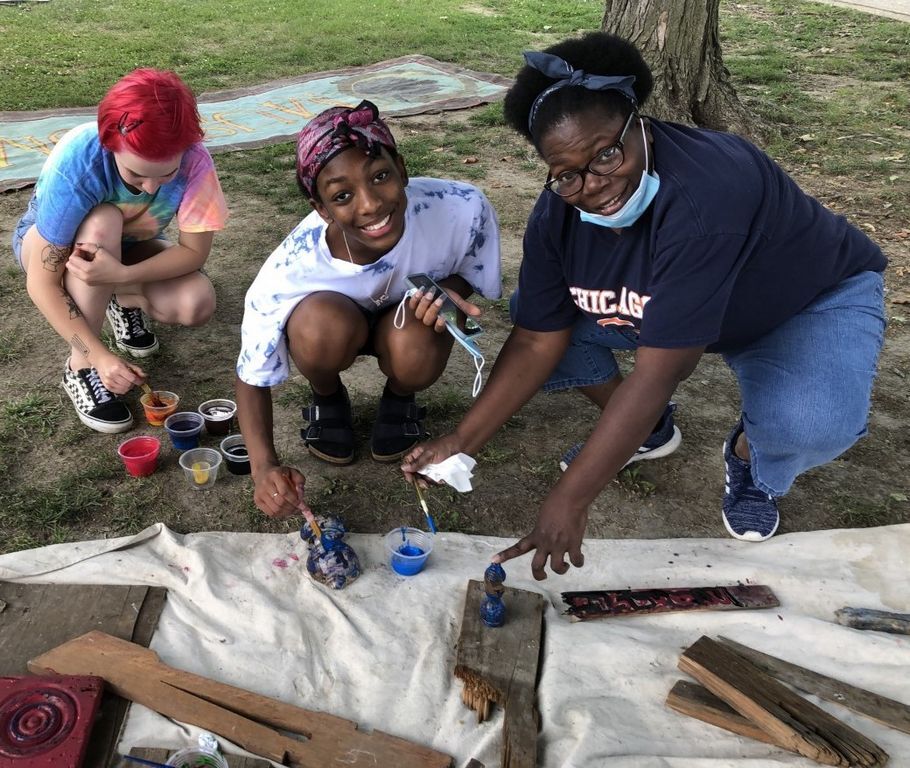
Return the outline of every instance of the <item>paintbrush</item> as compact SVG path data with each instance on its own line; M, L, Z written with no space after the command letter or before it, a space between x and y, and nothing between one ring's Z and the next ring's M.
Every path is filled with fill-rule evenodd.
M303 499L303 486L298 484L297 489L299 502L298 503L298 508L304 516L310 526L312 532L317 539L321 539L322 535L321 529L316 520L313 512L305 503Z
M437 534L437 528L434 520L429 511L428 506L421 488L417 481L415 480L414 485L419 503L425 515L430 529L433 534Z
M171 766L150 760L129 755L121 755L122 758L126 760L131 761L154 768L171 768Z
M149 405L156 408L166 407L166 405L153 391L148 383L143 382L140 386L144 393L149 396Z

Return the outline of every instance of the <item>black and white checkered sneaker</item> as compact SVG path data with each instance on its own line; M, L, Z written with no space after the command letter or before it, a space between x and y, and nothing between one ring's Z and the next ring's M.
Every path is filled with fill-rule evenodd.
M133 422L133 417L128 407L119 397L111 393L103 384L95 368L84 368L77 371L71 371L67 360L61 384L73 403L79 419L87 426L94 430L104 433L118 433L131 429Z
M159 343L155 334L150 330L148 317L139 309L122 307L116 300L116 296L112 296L106 310L106 316L113 330L116 342L118 348L134 357L143 358L153 354L159 349Z

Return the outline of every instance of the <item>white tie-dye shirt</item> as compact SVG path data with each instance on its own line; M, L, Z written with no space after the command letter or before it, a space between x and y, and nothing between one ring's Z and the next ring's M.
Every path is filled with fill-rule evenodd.
M326 243L326 224L315 211L308 215L267 259L246 295L241 348L236 370L240 379L250 385L262 387L275 386L288 378L290 371L285 324L296 306L309 294L319 291L332 291L346 295L367 310L377 309L372 299L388 292L384 308L399 302L408 288L405 277L423 271L438 281L455 274L464 278L478 294L490 299L501 296L499 227L495 212L481 190L464 182L426 178L412 178L406 188L408 202L403 236L391 250L373 264L359 265L333 258Z

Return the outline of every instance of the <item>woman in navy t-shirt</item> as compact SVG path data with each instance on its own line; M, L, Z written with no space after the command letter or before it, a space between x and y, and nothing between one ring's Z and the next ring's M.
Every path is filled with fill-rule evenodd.
M515 324L482 394L453 433L415 448L403 469L409 475L458 451L474 453L539 389L578 388L602 409L593 433L563 457L564 474L543 502L535 530L496 557L500 562L536 549L531 570L542 579L547 559L556 574L584 563L580 549L589 505L621 468L634 461L668 455L681 443L669 398L706 352L721 353L739 379L743 413L724 444L726 477L722 510L725 527L736 538L756 542L773 536L779 521L777 502L801 472L834 459L865 433L873 379L884 330L882 273L887 263L879 248L857 229L806 194L766 154L738 136L648 119L638 112L651 91L652 75L634 45L612 35L593 33L525 56L527 62L505 99L506 120L531 141L549 167L548 178L527 225L518 290L511 301ZM611 350L636 349L634 368L627 378L620 376Z

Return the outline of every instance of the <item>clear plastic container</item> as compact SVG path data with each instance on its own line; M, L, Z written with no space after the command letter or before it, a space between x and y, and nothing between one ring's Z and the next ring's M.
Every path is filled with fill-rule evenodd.
M386 535L385 539L390 558L390 565L395 572L401 575L409 576L414 575L422 571L433 548L433 537L427 532L411 527L400 527L392 530Z
M229 764L225 758L217 752L197 747L189 747L181 750L172 755L167 761L165 765L177 768L229 768Z
M222 462L222 456L218 451L208 448L196 448L180 454L179 463L183 470L188 484L195 490L204 490L214 485L217 479L219 468Z

